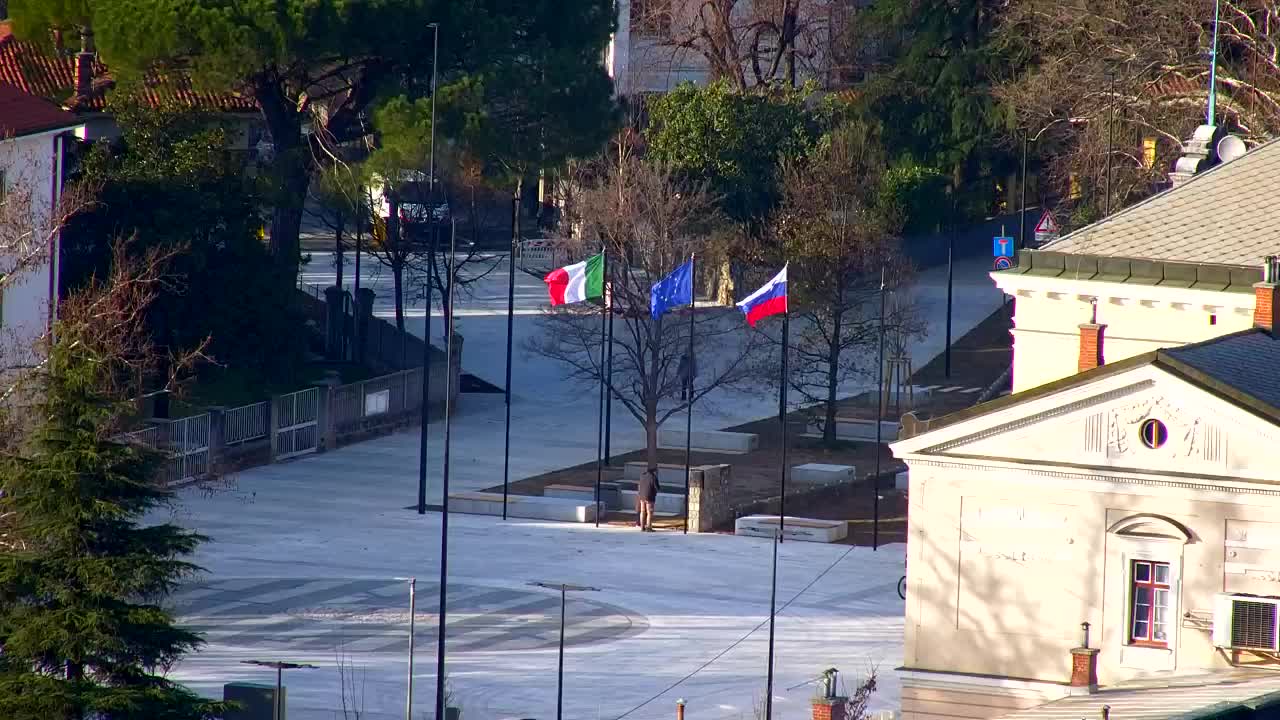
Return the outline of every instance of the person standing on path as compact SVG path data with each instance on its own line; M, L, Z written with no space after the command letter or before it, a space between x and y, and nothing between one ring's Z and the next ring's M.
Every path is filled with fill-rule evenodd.
M637 488L641 532L653 532L652 522L654 506L659 488L657 468L648 468L642 475Z
M696 375L696 362L692 356L687 352L681 355L678 366L677 373L681 383L681 400L684 401L690 398L693 394L693 382Z

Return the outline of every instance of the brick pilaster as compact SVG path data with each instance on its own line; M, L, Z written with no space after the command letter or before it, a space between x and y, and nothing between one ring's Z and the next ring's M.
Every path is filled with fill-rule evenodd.
M849 720L846 716L846 708L847 698L841 697L824 697L812 699L812 720Z
M1255 305L1253 317L1253 323L1255 327L1267 330L1275 330L1277 326L1277 310L1280 309L1280 305L1276 302L1280 287L1273 283L1262 282L1254 285L1255 295Z

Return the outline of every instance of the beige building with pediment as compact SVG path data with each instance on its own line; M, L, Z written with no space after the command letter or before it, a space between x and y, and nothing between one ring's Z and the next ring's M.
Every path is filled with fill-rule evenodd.
M1280 445L1280 303L1280 144L1273 142L1192 177L1168 191L1035 251L1021 252L1019 267L991 274L998 286L1015 299L1013 394L945 417L906 416L893 451L909 468L908 582L901 707L907 720L954 718L1095 718L1102 705L1123 700L1132 717L1170 717L1143 713L1144 706L1185 709L1280 690L1280 465L1272 451ZM1174 685L1199 688L1192 698L1170 694Z

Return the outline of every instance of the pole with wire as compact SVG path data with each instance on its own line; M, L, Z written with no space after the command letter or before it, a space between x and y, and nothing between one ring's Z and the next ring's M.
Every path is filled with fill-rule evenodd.
M1021 173L1020 194L1019 227L1019 236L1016 248L1020 249L1025 246L1026 238L1026 205L1027 183L1027 163L1029 140L1029 132L1024 129L1022 141Z
M772 720L774 667L775 628L776 608L777 573L778 546L783 542L781 528L776 535L772 547L773 552L772 567L768 646L768 660L766 694L765 720Z
M686 387L688 391L688 402L686 426L685 510L684 514L683 533L687 535L689 527L689 502L691 467L691 430L693 398L694 358L695 309L696 305L696 253L690 255L690 294L689 317L689 333L687 353L688 363L687 369L689 374L687 381L684 377L680 378L683 391Z
M440 545L439 609L437 639L436 714L436 718L445 718L446 625L449 499L451 432L451 417L453 390L452 383L452 365L454 288L456 284L453 280L454 264L456 260L456 221L452 227L449 263L450 282L448 286L447 326L448 336L446 343L447 361L444 424L444 461L442 479L442 519Z
M882 264L880 286L878 383L876 405L877 410L876 421L875 470L872 482L873 496L873 550L878 550L879 492L881 465L883 409L885 397L884 379L885 365L885 335L886 273L885 268Z
M789 375L788 363L789 359L789 307L783 314L781 370L780 375L780 408L781 442L781 468L780 477L781 491L780 498L778 542L782 542L782 538L785 527L785 508L787 488L788 464L788 447L787 402Z
M515 281L515 258L518 248L520 234L519 221L519 189L512 198L512 236L508 267L508 291L505 388L504 392L505 402L504 450L503 475L503 501L502 517L505 521L508 515L510 443L512 388L514 295Z
M607 377L605 372L607 319L609 314L610 299L607 254L606 248L602 246L601 251L602 264L601 329L599 407L597 443L597 470L594 495L595 509L595 526L599 528L600 520L600 498L602 481L603 463L602 447L604 431L604 412Z
M426 513L427 467L429 424L429 399L431 364L431 346L432 278L429 270L426 284L425 299L423 347L423 370L420 415L420 446L417 513L421 515ZM431 23L427 26L433 28L433 62L431 88L432 120L429 169L429 188L430 208L428 218L432 226L430 257L434 260L436 233L439 227L435 221L434 191L435 187L435 114L439 27L439 23ZM357 276L359 272L357 264Z

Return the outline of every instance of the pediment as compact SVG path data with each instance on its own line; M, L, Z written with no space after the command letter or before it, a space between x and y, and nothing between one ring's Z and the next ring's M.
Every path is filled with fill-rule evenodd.
M1246 412L1199 387L1159 369L1146 366L1102 382L1076 387L1029 402L966 420L938 432L937 441L913 452L923 455L974 458L1094 467L1107 469L1259 477L1280 476L1271 457L1280 440L1280 430L1270 422Z

